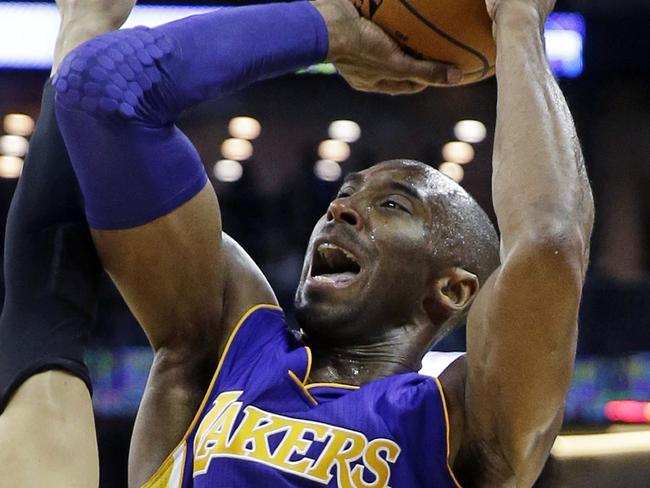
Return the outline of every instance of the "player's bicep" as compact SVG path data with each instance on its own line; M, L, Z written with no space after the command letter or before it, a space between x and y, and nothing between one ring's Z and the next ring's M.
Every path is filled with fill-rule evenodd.
M217 263L221 262L217 270L219 284L202 283L190 291L196 295L191 300L210 301L215 288L223 288L220 310L212 309L211 313L217 313L221 323L197 338L202 342L189 342L189 348L182 346L171 354L157 354L148 381L148 385L140 405L131 443L129 470L130 486L142 486L152 475L173 450L186 431L203 398L221 353L230 334L241 317L255 304L277 304L274 294L261 271L241 247L228 235L221 233L221 257ZM161 313L159 319L164 320L166 315L175 315L178 306L184 307L188 302L179 303L178 299L189 300L185 294L167 301L153 295L146 295L142 301L153 300L154 313ZM168 323L163 321L155 327L156 333L173 334L178 323L174 321ZM185 271L200 272L205 265L205 255L192 257L197 260L186 264L191 267ZM161 276L162 279L178 280L173 276L169 277ZM176 282L181 288L184 283ZM181 342L188 338L181 336Z
M104 267L110 275L129 307L143 327L154 348L171 347L181 343L204 343L204 334L217 335L223 307L223 299L226 276L224 268L223 244L220 213L216 196L213 187L208 183L198 194L171 212L148 223L132 228L116 230L93 230L92 235Z
M516 472L503 474L536 478L559 427L564 401L572 376L577 330L577 317L583 279L583 257L578 248L560 241L556 243L536 243L512 252L481 290L470 312L467 329L468 365L466 407L468 442L478 445L492 445L497 452L486 454L504 457L508 468Z

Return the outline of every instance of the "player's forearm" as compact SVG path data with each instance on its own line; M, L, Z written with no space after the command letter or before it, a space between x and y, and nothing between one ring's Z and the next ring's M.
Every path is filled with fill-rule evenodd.
M173 121L181 111L193 105L238 89L256 81L286 73L308 64L322 60L327 53L327 28L318 11L307 2L297 2L234 8L223 8L211 13L189 17L151 29L142 28L113 32L91 41L72 52L61 65L60 75L66 82L63 90L57 85L62 103L69 108L99 113L94 107L98 104L102 112L111 112L156 125ZM140 99L143 91L150 93L146 108ZM69 78L75 70L81 79L79 84ZM119 102L115 104L106 101L102 105L102 97ZM84 97L89 101L82 103Z
M182 111L195 104L242 87L254 81L292 71L298 67L323 59L327 53L328 35L322 16L307 2L289 3L225 9L176 21L153 29L139 28L109 33L83 44L71 52L62 62L55 78L57 118L84 196L87 218L92 228L99 229L121 229L144 224L170 212L189 200L205 186L207 179L200 157L190 141L172 125Z
M587 248L593 220L593 203L581 150L571 115L565 100L551 73L545 57L541 23L534 10L523 6L508 8L505 4L495 18L495 32L498 50L497 65L498 94L497 121L494 152L493 187L494 203L502 236L502 259L523 239L542 240L560 240L582 248L583 254Z
M176 100L183 108L240 88L253 82L287 73L311 63L322 61L327 53L327 29L318 11L306 2L296 2L223 9L214 13L187 18L153 29L167 36L176 44L173 88Z

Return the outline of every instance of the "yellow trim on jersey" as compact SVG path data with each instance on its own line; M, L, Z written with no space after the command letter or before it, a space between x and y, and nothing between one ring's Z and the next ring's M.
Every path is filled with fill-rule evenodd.
M331 387L355 390L360 388L360 386L355 385L351 385L336 383L332 383L322 382L320 383L311 383L307 385L305 385L305 388L308 389L315 387Z
M305 350L307 355L307 365L303 381L302 382L303 385L306 384L310 374L312 365L312 355L311 350L309 347L305 346Z
M306 389L313 387L333 387L347 389L356 389L360 388L359 386L336 383L328 383L324 382L307 384L308 379L311 372L312 364L312 354L310 346L303 346L307 354L307 360L308 362L304 379L302 382L302 386Z
M141 488L162 488L168 486L172 471L171 467L172 467L174 459L172 454L166 458L158 469L147 482L143 484Z
M237 333L241 326L252 313L261 308L265 308L282 311L280 306L268 304L259 304L250 308L239 320L230 335L219 360L217 367L202 402L182 439L147 482L140 488L161 488L167 485L171 472L168 466L174 462L174 454L181 446L185 444L187 438L195 426L205 406L224 362L227 353Z
M446 462L448 470L455 484L458 488L462 488L460 484L456 478L451 467L449 463L450 451L450 425L448 412L445 394L441 383L437 377L434 377L436 384L441 396L444 413L445 420L446 434L446 444L447 458Z
M312 354L310 346L303 346L307 355L307 365L304 377L305 378L301 381L293 371L289 370L288 371L289 376L293 379L310 401L315 405L319 405L318 401L315 398L309 391L310 388L315 387L330 387L354 390L360 388L359 386L336 383L324 383L326 382L306 384L310 375L312 366Z
M337 383L317 383L307 384L307 382L311 372L312 362L312 353L309 346L304 346L307 357L307 365L304 377L305 378L301 381L293 371L289 370L288 371L289 376L293 379L310 401L315 405L319 404L317 400L313 397L309 391L309 388L316 387L331 387L347 389L358 389L359 386L341 384Z
M314 405L318 405L318 404L317 400L313 397L305 387L303 383L300 380L295 374L292 370L288 370L288 374L301 389L303 392L307 397Z

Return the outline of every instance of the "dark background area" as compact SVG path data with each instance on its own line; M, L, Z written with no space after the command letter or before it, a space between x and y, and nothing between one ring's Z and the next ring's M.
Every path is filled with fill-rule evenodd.
M444 143L454 139L453 126L460 119L478 119L488 127L488 138L475 146L476 158L467 166L463 183L493 218L490 187L492 136L495 120L496 84L494 79L461 89L433 89L411 97L391 97L352 92L338 76L292 75L261 83L229 97L197 107L185 115L180 124L200 150L210 176L233 115L254 115L262 124L262 135L254 141L254 156L244 163L244 178L232 184L212 180L220 198L225 231L238 240L265 272L283 305L291 317L291 303L309 233L339 186L317 179L313 172L319 141L326 139L329 122L338 119L353 119L362 127L362 138L352 145L351 158L342 164L344 172L365 168L376 162L397 157L417 159L435 166L442 162L440 151ZM576 121L596 199L596 223L592 246L592 263L585 289L580 321L579 356L585 358L623 358L650 350L650 120L650 3L642 0L559 0L556 10L581 12L587 20L585 71L578 79L560 81ZM104 283L93 347L101 350L146 345L146 339L107 278ZM102 486L122 486L132 417L99 417L98 430L103 459ZM37 117L41 90L48 73L41 71L0 71L0 115L19 111ZM0 179L0 226L4 223L16 180ZM462 350L464 343L462 331L442 343L441 349Z

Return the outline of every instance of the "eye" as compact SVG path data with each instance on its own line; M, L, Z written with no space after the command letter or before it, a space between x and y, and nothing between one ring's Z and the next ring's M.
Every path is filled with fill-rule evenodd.
M353 191L348 187L344 187L338 191L335 198L346 198L351 196Z
M381 206L383 207L400 210L406 212L410 214L411 213L408 208L407 208L396 201L392 199L387 199L389 200L384 201Z

